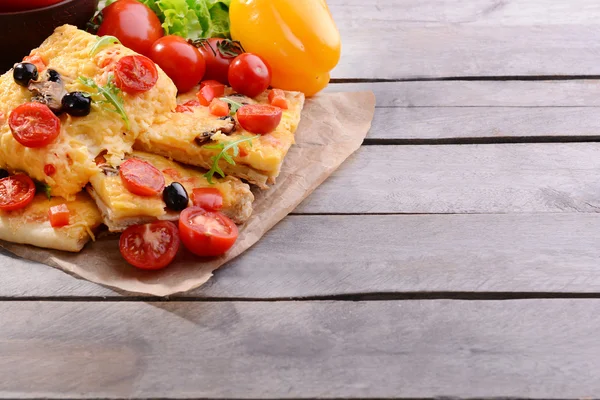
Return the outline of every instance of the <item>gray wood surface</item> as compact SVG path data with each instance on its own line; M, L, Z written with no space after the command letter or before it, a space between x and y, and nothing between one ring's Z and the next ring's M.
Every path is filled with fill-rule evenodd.
M332 75L337 78L393 79L472 76L599 75L598 56L600 45L596 39L599 29L600 4L594 0L549 1L533 0L475 0L460 2L437 0L329 0L329 4L343 37L343 53L341 63Z
M499 293L600 293L600 248L597 244L597 233L600 229L600 214L502 214L346 216L290 216L265 235L257 245L215 273L215 277L202 287L182 296L204 298L271 299L395 293ZM120 296L116 292L69 276L55 269L4 257L0 268L0 297L9 298L36 297L88 297L100 300L102 296ZM345 232L341 236L332 232Z
M600 324L600 300L546 300L509 301L269 302L174 303L0 302L0 319L6 322L0 331L0 396L6 398L74 397L103 398L342 398L346 397L425 398L448 396L466 397L590 398L600 392L597 329Z

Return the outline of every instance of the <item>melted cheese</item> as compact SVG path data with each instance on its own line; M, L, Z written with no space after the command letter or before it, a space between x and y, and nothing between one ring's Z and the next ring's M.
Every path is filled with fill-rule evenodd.
M72 199L88 182L90 177L100 172L93 159L104 150L107 162L116 166L129 153L136 138L153 125L164 123L176 106L176 86L158 66L159 75L157 83L150 91L134 95L123 93L124 107L130 121L130 129L126 130L125 123L119 114L111 110L112 106L94 104L91 113L85 117L61 116L61 131L58 139L50 145L35 149L22 146L13 137L5 117L0 120L0 167L13 171L24 171L30 176L51 186L53 195ZM54 69L60 73L68 91L94 91L78 81L78 76L92 78L99 85L105 84L112 69L118 60L124 56L137 53L121 45L111 45L92 57L91 50L98 38L68 24L58 28L38 49L34 49L30 54L41 56L48 68ZM15 83L10 70L0 78L0 115L7 117L15 107L31 100L31 92ZM55 165L56 173L50 177L44 174L45 164Z
M304 97L302 93L294 92L285 92L289 105L289 110L284 110L281 122L274 132L264 135L256 135L246 131L236 122L236 130L232 133L227 135L221 132L227 126L228 122L211 115L208 108L203 106L193 107L192 112L172 113L169 119L162 124L158 124L139 136L134 148L158 153L188 164L200 166L209 169L212 165L211 158L219 151L204 148L208 144L222 143L226 144L250 136L254 137L252 144L243 142L239 145L240 155L233 157L237 166L231 165L222 160L219 165L228 174L244 178L256 183L251 176L253 171L273 181L279 174L280 168L284 158L294 141L294 134L300 121L301 112L304 104ZM198 145L195 140L202 132L215 132L210 143ZM181 104L193 99L195 91L180 95L177 101ZM268 104L268 94L265 92L251 102L255 103ZM228 90L227 94L232 92Z
M0 239L18 243L30 244L40 247L51 248L68 251L79 251L88 240L93 239L93 231L101 225L102 221L100 213L92 200L84 193L80 193L71 202L56 197L49 200L43 195L37 195L32 202L25 209L7 212L0 212ZM65 203L70 211L69 224L63 227L53 228L50 224L48 214L50 207Z
M242 201L247 201L249 208L253 198L250 188L238 179L233 177L227 177L223 179L213 179L214 185L209 184L201 171L183 166L160 156L135 151L130 157L138 158L150 163L163 173L166 186L176 181L182 184L190 196L194 188L212 187L220 191L223 197L223 212L231 216L234 212L237 216L236 222L244 222L249 216L252 209L240 211ZM159 218L167 214L166 206L161 196L144 197L133 194L125 188L119 175L108 176L103 173L92 176L90 182L96 194L99 198L110 211L112 219L124 219L145 216L149 216Z

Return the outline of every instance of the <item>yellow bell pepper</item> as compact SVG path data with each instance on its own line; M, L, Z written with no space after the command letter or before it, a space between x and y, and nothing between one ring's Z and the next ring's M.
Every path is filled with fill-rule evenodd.
M325 0L232 0L230 7L230 30L233 39L241 42L246 51L257 54L267 61L272 70L272 86L280 89L302 91L308 96L312 96L327 86L330 80L330 71L339 63L341 48L341 41L339 32Z

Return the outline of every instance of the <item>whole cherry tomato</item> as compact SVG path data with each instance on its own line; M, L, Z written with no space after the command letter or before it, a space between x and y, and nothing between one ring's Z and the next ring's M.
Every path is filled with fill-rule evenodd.
M169 35L158 40L153 44L150 52L150 56L154 62L160 66L164 71L173 81L181 94L189 91L201 81L206 71L206 66L204 58L201 52L194 46L189 43L184 39L175 35Z
M263 59L256 55L251 53L244 53L234 59L229 68L228 77L231 87L236 91L249 97L256 97L267 89L271 83L271 71L269 66Z
M150 8L136 0L118 0L102 10L102 22L98 31L99 36L111 35L117 37L123 45L137 52L145 55L149 55L152 44L164 35L160 20Z
M204 79L217 81L224 84L228 84L228 77L229 67L232 61L239 55L243 53L242 48L237 44L229 40L220 38L210 38L199 42L197 46L199 51L202 53L206 62L206 73Z

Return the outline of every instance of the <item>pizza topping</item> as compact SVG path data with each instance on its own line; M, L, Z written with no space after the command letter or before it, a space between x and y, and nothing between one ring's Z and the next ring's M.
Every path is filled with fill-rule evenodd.
M224 178L225 174L219 165L221 158L231 165L235 165L235 161L228 152L229 150L233 150L233 156L236 157L240 154L239 144L246 142L251 146L251 143L254 137L245 137L229 143L218 143L204 146L205 149L214 150L220 150L220 152L210 158L213 164L210 170L204 174L210 184L213 183L212 179L215 173L219 174L220 176Z
M154 196L162 193L165 186L165 182L163 174L155 167L147 162L136 158L132 158L125 161L120 167L119 172L123 183L127 190L134 194L141 196Z
M217 211L221 209L223 205L223 197L221 193L218 189L212 188L194 188L192 194L192 201L195 206L200 207L206 210L211 211Z
M124 107L124 100L122 96L121 91L115 84L113 81L113 75L109 75L107 83L103 86L100 86L92 79L84 77L79 77L79 81L86 86L87 86L96 90L96 94L92 96L92 101L101 105L108 104L112 106L115 112L119 114L125 123L127 131L130 129L130 123L129 118Z
M189 202L189 198L187 192L183 186L179 182L174 182L169 185L163 190L163 199L167 207L168 208L175 211L182 211L188 206Z
M91 111L91 106L92 100L90 95L86 93L80 92L72 92L65 95L62 99L62 110L72 116L81 117L89 115Z
M51 207L48 212L48 215L51 226L55 228L61 227L69 225L70 211L65 203L59 205Z
M46 176L52 176L56 173L56 169L54 165L52 164L46 164L44 167L44 172Z
M19 63L14 66L13 73L13 78L15 82L21 86L26 87L29 85L30 81L36 81L38 78L38 71L37 67L33 64L24 62L25 63Z
M226 102L217 98L216 98L211 101L209 108L210 114L221 117L225 117L229 115L230 111L229 106Z
M6 178L0 179L0 210L7 211L13 211L26 207L34 198L36 189L33 180L26 175L22 174L18 174Z
M157 222L132 226L126 229L121 235L119 245L121 254L128 263L140 269L155 270L163 268L169 265L175 257L178 251L180 244L180 237L175 224L167 221Z
M32 92L33 96L32 101L47 105L53 112L57 114L61 112L62 108L62 99L67 93L59 73L54 70L48 69L42 81L31 81L28 86L28 89Z
M123 91L129 94L136 94L148 91L153 88L158 80L158 71L153 61L146 57L138 55L130 55L122 58L118 61L115 67L115 81L117 86Z
M202 104L197 100L190 100L182 104L177 105L175 112L181 113L184 112L192 112L194 107L198 107Z
M238 228L230 219L220 212L206 210L200 207L191 207L186 209L181 213L179 221L179 228L182 242L189 251L199 256L208 257L220 256L229 250L238 238Z
M271 83L271 70L267 63L258 55L250 53L244 53L234 59L229 68L228 77L230 85L235 91L253 98L265 91Z
M29 63L35 65L38 71L38 73L42 73L46 68L46 64L45 62L40 55L36 54L33 55L24 57L22 62Z
M34 148L43 147L53 142L59 135L61 126L60 121L46 105L40 103L32 102L30 103L25 103L19 106L12 111L9 117L9 125L14 138L21 144L27 147Z
M266 134L275 130L281 121L282 117L282 109L271 105L256 104L252 105L247 105L240 108L237 113L238 121L243 128L248 131L257 134Z
M195 143L200 146L201 146L210 141L212 136L219 132L225 135L229 135L235 131L236 127L236 123L234 119L229 116L218 118L222 120L227 121L227 123L219 128L216 128L210 131L204 132L199 135L195 138Z
M284 91L280 89L272 89L268 95L268 99L271 105L287 110L289 107Z
M204 85L197 94L197 97L201 105L205 106L209 106L211 101L215 98L224 95L224 85Z

